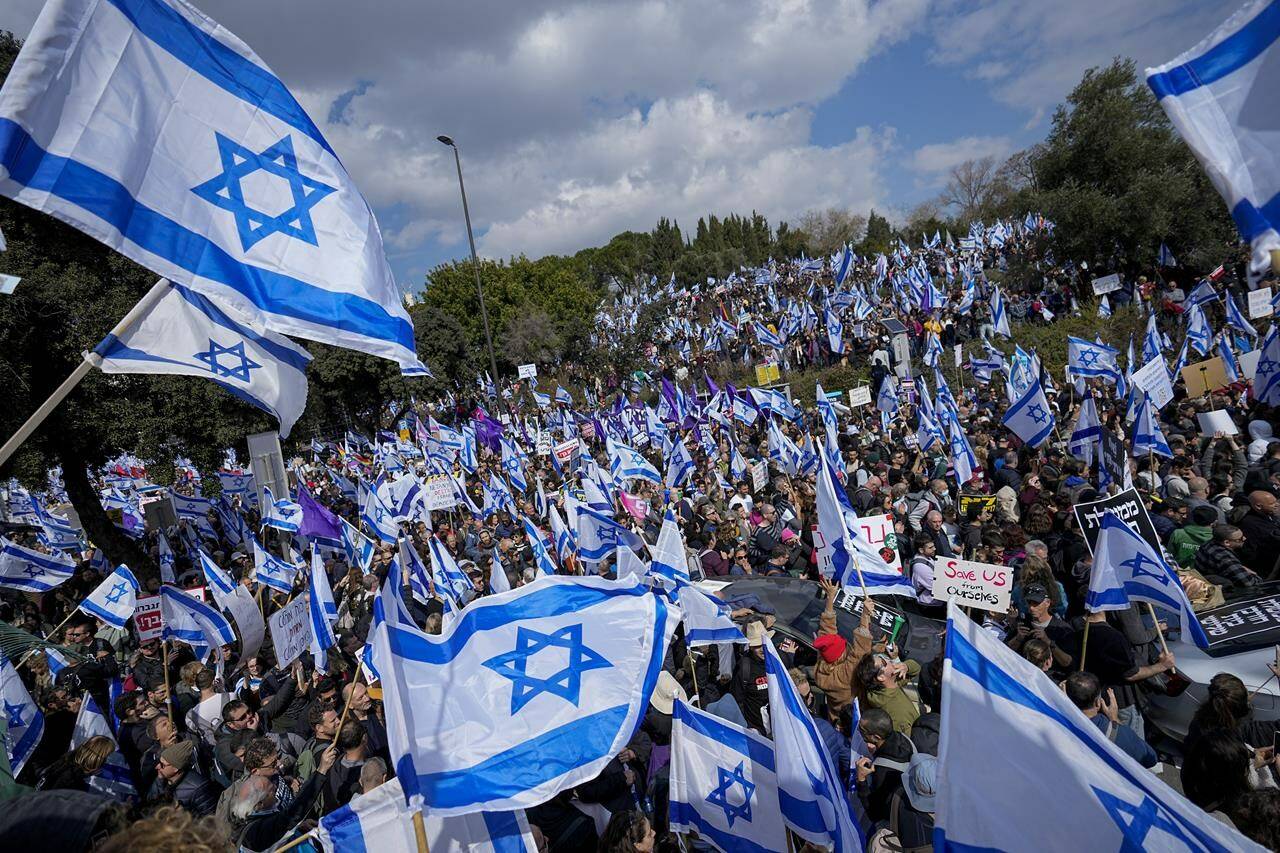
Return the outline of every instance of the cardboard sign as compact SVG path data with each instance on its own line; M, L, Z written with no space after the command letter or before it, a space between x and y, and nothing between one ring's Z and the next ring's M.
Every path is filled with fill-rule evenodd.
M906 621L902 613L884 603L884 598L876 598L874 620L870 626L874 642L891 637L901 644L898 635ZM848 586L841 589L835 602L835 606L860 618L865 604L861 588L856 586Z
M1262 287L1248 293L1248 310L1250 319L1272 315L1274 311L1271 301L1272 295L1270 287Z
M959 518L963 519L967 518L969 508L976 506L994 512L996 508L997 500L994 495L976 495L960 494L958 500L958 514Z
M548 456L551 451L552 436L549 432L539 431L535 445L535 454L539 456Z
M1239 434L1238 428L1228 412L1224 410L1215 410L1198 414L1197 418L1202 434L1211 435L1221 431L1224 435L1235 435Z
M457 505L457 498L451 479L448 475L431 475L422 480L423 486L422 490L425 506L428 511L451 510Z
M751 464L749 469L752 483L752 490L757 491L762 490L767 481L767 469L765 461L759 461Z
M1189 397L1198 397L1227 386L1229 383L1221 357L1216 357L1184 367L1181 372Z
M1077 504L1074 509L1079 526L1092 555L1098 537L1105 512L1111 510L1159 554L1161 550L1161 543L1144 505L1136 489L1131 488L1113 496L1088 503Z
M939 601L955 600L957 604L995 612L1006 612L1010 605L1013 578L1011 569L1005 566L938 557L934 562L934 578L932 594Z
M902 565L894 522L889 516L883 515L866 516L859 518L854 527L854 532L875 547L889 568L901 572Z
M518 378L524 380L537 378L537 364L524 364L518 366Z
M1141 368L1133 373L1131 377L1133 383L1148 394L1153 404L1157 409L1161 409L1171 401L1174 395L1174 390L1169 380L1168 372L1163 358L1157 358L1150 361Z
M862 386L856 388L850 389L848 393L851 407L855 407L864 406L870 404L872 399L869 386Z
M1118 273L1092 279L1092 288L1095 295L1102 295L1119 290L1121 286L1120 277Z
M283 668L288 666L309 648L312 638L312 631L310 623L307 596L299 595L283 608L269 617L270 631L278 667Z

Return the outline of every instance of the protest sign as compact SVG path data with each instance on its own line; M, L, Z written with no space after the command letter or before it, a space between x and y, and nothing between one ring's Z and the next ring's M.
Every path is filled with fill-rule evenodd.
M1181 374L1186 386L1188 396L1197 397L1218 389L1225 387L1229 384L1222 359L1215 357L1183 368Z
M896 571L901 571L902 565L894 522L887 514L860 517L854 525L854 532L874 547L880 554L886 566Z
M993 495L979 495L961 494L958 498L958 514L961 519L966 519L970 508L975 506L995 512L997 498Z
M422 482L422 489L425 506L428 511L451 510L457 505L457 498L451 479L448 475L432 475L425 478Z
M551 451L551 441L552 437L550 432L543 431L539 431L535 445L535 454L541 456L548 456Z
M1108 428L1101 426L1101 453L1098 454L1097 465L1106 471L1112 482L1120 486L1124 484L1126 471L1128 463L1128 449L1125 441Z
M1078 524L1085 539L1091 555L1098 537L1105 512L1110 510L1155 549L1158 554L1161 550L1161 544L1157 533L1137 490L1131 488L1110 497L1087 503L1076 504L1074 509Z
M756 385L761 386L765 386L780 379L780 369L778 364L774 363L768 363L755 366Z
M161 612L161 598L157 595L137 597L133 620L135 633L139 643L160 638L164 624ZM202 587L190 589L184 589L183 592L202 601L207 601L206 589Z
M1240 651L1244 648L1223 648L1228 647L1258 647L1262 641L1274 640L1274 632L1280 631L1280 596L1272 592L1237 601L1196 614L1209 641L1209 651L1211 655L1219 649L1223 652Z
M1274 310L1271 301L1272 295L1270 286L1248 292L1248 310L1250 319L1273 315Z
M1120 289L1121 285L1119 273L1114 273L1109 275L1092 279L1092 287L1094 294L1100 296Z
M1174 391L1169 379L1168 371L1163 358L1155 358L1133 373L1131 377L1133 383L1148 394L1152 402L1157 409L1161 409L1173 399Z
M963 344L954 344L953 351L954 365L957 369L961 366L963 359Z
M234 619L241 642L240 659L244 660L255 656L260 648L265 636L265 623L258 606L247 588L238 584L233 594L227 601L227 610Z
M286 668L310 646L312 636L308 607L308 598L304 595L298 595L284 607L269 617L270 629L278 667Z
M884 603L885 598L876 598L875 603L875 612L870 627L873 637L873 642L891 638L896 642L907 621L901 612ZM859 586L846 586L841 589L835 602L835 606L860 618L866 601Z
M765 461L758 461L750 465L750 472L752 483L752 489L757 491L762 490L767 481L767 470Z
M537 379L537 364L524 364L518 366L518 379Z
M1224 410L1216 410L1196 414L1202 434L1209 435L1221 432L1225 435L1236 435L1240 433L1229 412Z
M571 464L573 459L578 452L579 448L578 440L574 439L569 439L554 446L553 451L555 457L557 461L562 467Z
M851 389L848 393L851 407L865 406L871 403L871 394L869 386L863 386Z
M935 568L932 596L939 601L955 600L960 605L1002 613L1007 611L1010 604L1012 584L1012 570L1004 566L941 557L934 560Z

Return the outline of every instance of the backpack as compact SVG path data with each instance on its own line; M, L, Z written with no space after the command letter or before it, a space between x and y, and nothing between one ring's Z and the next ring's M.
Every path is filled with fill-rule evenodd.
M930 844L909 848L904 846L898 836L899 822L898 815L904 795L900 789L893 796L889 810L890 814L888 826L879 830L869 839L866 847L867 853L931 853L934 845Z

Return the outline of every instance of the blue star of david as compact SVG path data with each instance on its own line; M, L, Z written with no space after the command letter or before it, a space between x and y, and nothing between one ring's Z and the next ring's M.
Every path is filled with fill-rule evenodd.
M192 188L192 192L202 199L233 214L243 249L247 252L259 241L275 233L280 233L314 245L318 245L310 214L311 208L337 189L300 173L291 138L288 134L259 154L220 134L215 132L223 171L204 183ZM288 183L293 204L276 215L253 209L246 204L242 187L243 178L261 170Z
M123 582L119 582L113 586L111 592L106 596L106 601L111 604L116 604L125 596L127 588L127 584Z
M1030 417L1038 424L1044 423L1047 419L1047 414L1041 405L1037 403L1029 407L1027 411L1029 417Z
M245 351L245 344L243 340L231 346L225 346L209 338L207 351L195 353L193 357L209 366L210 371L214 376L232 378L247 383L251 381L250 371L263 366L248 357ZM240 359L238 364L232 363L230 367L221 362L219 357L225 354Z
M1092 350L1083 350L1080 355L1080 359L1082 366L1091 366L1099 357L1097 352Z
M1257 369L1257 373L1270 373L1276 371L1279 366L1275 361L1268 359L1263 359L1258 362Z
M1124 838L1119 853L1143 853L1147 836L1153 828L1178 838L1191 850L1204 849L1199 845L1194 843L1168 815L1160 805L1148 796L1144 796L1142 802L1136 805L1127 802L1097 787L1090 786L1111 818L1120 829Z
M29 565L22 572L32 579L42 576L43 572L36 567Z
M26 706L21 704L12 704L6 700L3 707L7 717L7 726L11 730L25 726L26 722L23 719L22 714Z
M717 767L719 785L705 798L707 802L723 810L728 825L731 830L735 820L740 818L748 822L752 820L751 801L757 786L747 778L744 769L744 762L740 762L732 772L722 767ZM728 794L735 784L741 786L743 794L743 802L736 805L729 800Z
M964 451L964 443L959 437L955 437L949 442L952 449L953 455L961 455Z
M1136 553L1133 557L1120 563L1120 565L1129 568L1134 579L1141 577L1149 577L1154 579L1162 585L1167 585L1169 581L1167 573L1159 563L1147 557L1141 553ZM1154 566L1158 570L1154 571L1143 568L1148 564Z
M584 645L582 638L582 623L562 627L550 634L544 634L525 627L518 627L516 644L513 650L484 661L483 665L513 682L510 713L513 716L535 697L545 692L558 696L574 705L578 705L582 674L591 670L612 667L611 663L594 650ZM545 679L527 675L526 670L529 657L548 647L567 649L568 661L564 668Z

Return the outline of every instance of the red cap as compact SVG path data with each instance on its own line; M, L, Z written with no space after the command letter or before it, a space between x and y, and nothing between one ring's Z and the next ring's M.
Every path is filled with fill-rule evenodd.
M846 639L834 634L824 634L817 637L814 642L814 646L826 663L835 663L843 654L847 646Z

